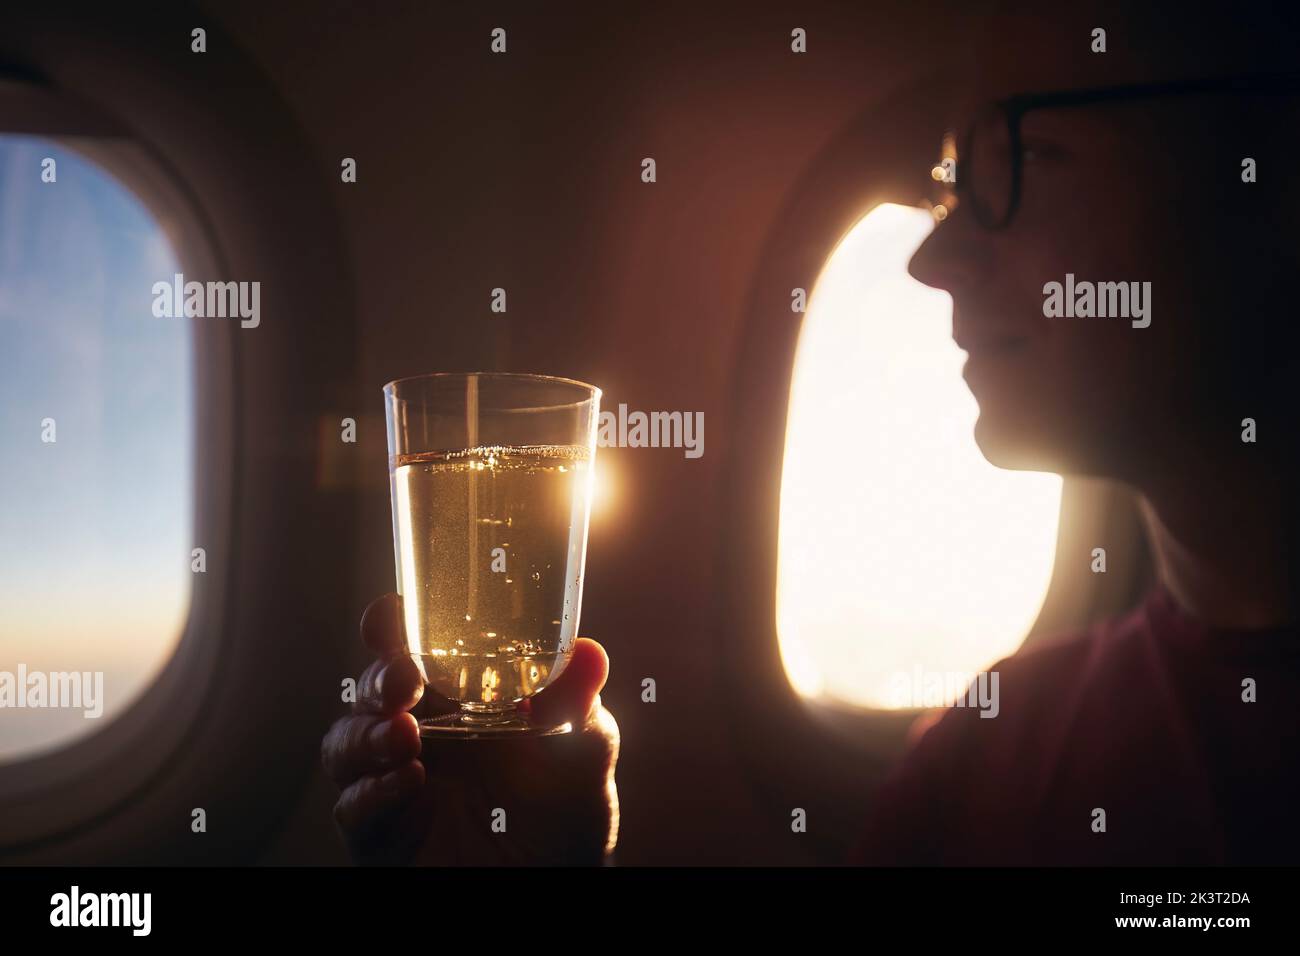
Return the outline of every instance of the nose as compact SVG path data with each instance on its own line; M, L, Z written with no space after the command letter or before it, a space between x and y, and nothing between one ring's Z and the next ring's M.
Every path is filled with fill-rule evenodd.
M967 211L959 207L935 227L911 258L908 268L909 274L921 283L956 295L989 276L992 251L988 236L977 229Z

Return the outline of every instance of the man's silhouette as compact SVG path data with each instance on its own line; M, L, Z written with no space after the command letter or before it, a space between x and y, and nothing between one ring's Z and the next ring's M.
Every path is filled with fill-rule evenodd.
M981 408L975 436L987 459L1000 466L1110 478L1138 492L1160 582L1140 607L1118 620L1030 647L997 664L1002 699L996 720L955 707L923 734L878 795L852 860L869 863L1000 864L1112 863L1177 864L1300 862L1300 634L1293 546L1296 539L1295 352L1291 339L1296 277L1294 146L1300 83L1270 71L1293 60L1294 14L1279 11L1243 25L1239 11L1220 18L1116 10L992 19L963 77L964 102L954 118L957 181L944 218L912 260L913 276L952 295L954 339L970 355L963 374ZM1045 315L1048 283L1150 283L1145 318ZM1096 49L1096 27L1105 28L1106 53Z

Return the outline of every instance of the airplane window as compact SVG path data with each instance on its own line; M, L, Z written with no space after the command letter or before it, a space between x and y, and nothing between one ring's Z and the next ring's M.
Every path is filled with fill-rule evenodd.
M1042 607L1053 565L1061 490L1060 476L999 470L984 460L972 436L978 409L961 376L964 355L951 340L950 298L909 278L906 264L934 225L924 209L879 205L856 224L831 255L811 295L798 345L791 392L780 505L777 618L782 659L793 688L804 697L887 710L950 704L979 672L1019 647Z
M176 650L189 609L191 589L192 467L192 345L187 322L153 317L151 285L182 271L161 227L134 195L101 168L62 142L33 136L0 134L0 528L0 760L7 763L68 744L102 728L131 705Z

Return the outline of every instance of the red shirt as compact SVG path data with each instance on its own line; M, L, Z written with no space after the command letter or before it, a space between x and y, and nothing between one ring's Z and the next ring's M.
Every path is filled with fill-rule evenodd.
M848 858L854 863L972 865L1067 864L1155 865L1300 863L1300 631L1295 628L1244 631L1212 630L1190 619L1164 588L1156 588L1138 609L1081 633L1035 645L999 662L999 713L982 719L978 708L951 708L913 745L877 795L866 831ZM1254 679L1256 703L1243 702L1246 678ZM1105 810L1105 832L1094 832L1094 809Z

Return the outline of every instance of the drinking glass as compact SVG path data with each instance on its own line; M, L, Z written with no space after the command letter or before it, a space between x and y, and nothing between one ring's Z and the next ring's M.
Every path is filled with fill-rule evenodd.
M570 725L537 726L517 706L556 679L570 661L579 623L601 389L581 382L542 375L479 372L432 374L395 380L384 386L397 587L402 598L407 648L429 689L459 705L458 712L419 720L422 735L472 738L569 732Z

